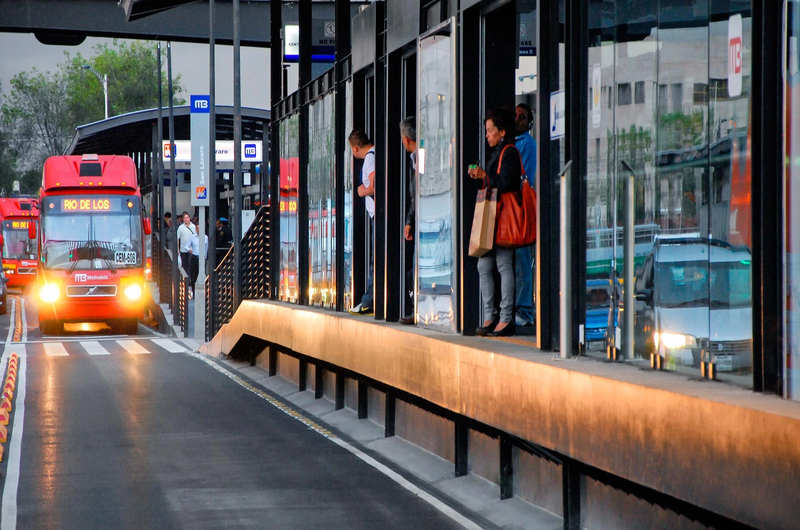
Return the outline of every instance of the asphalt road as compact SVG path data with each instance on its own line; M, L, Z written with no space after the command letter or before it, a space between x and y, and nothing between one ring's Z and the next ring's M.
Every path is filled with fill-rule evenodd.
M13 351L22 356L9 433L0 470L2 509L0 528L83 528L320 528L437 529L461 527L436 508L328 438L286 414L203 360L188 354L180 341L163 339L140 325L140 334L133 337L109 336L107 329L91 333L74 331L58 337L43 337L37 328L35 307L25 303L27 332L20 343L5 342L3 360ZM0 337L8 337L15 317L12 311L0 318Z

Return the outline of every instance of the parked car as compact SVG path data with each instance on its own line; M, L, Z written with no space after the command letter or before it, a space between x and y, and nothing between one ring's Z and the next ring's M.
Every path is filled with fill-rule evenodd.
M724 241L702 238L698 235L659 236L637 277L636 292L635 346L637 354L648 358L652 352L662 356L662 365L671 368L682 366L699 367L702 360L715 361L719 372L748 370L752 368L752 308L750 251L745 247L735 247Z
M617 289L617 305L612 309L611 279L593 279L587 280L586 305L586 319L584 331L585 342L589 345L595 342L603 342L603 349L607 345L610 322L612 332L618 325L619 307L622 297L622 290L620 280L616 279Z

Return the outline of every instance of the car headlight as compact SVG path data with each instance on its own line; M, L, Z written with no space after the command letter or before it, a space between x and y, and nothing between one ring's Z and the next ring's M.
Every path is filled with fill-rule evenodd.
M42 287L39 294L42 301L49 303L53 303L58 299L60 295L60 291L58 285L54 283L49 283Z
M130 300L138 300L142 295L142 287L138 284L133 284L124 289L124 293L126 297Z
M677 349L697 346L697 342L695 337L691 335L664 332L660 334L657 331L654 335L654 341L657 348L659 346L659 342L663 342L664 347L668 349Z

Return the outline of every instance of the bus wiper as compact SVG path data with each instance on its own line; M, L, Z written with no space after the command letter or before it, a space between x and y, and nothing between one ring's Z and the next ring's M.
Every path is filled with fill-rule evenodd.
M80 247L76 260L72 262L68 271L68 275L72 274L80 261L86 249L90 247L91 235L91 217L90 219L89 225L87 228L87 240L84 245Z

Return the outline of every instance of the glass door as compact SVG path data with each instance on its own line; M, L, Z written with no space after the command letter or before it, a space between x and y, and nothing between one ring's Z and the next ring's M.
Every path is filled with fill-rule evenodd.
M455 260L456 252L454 231L455 227L457 190L456 173L456 131L455 98L456 83L454 18L451 18L420 38L418 46L418 120L418 151L416 197L417 209L416 236L416 273L417 321L419 326L449 332L456 332Z

